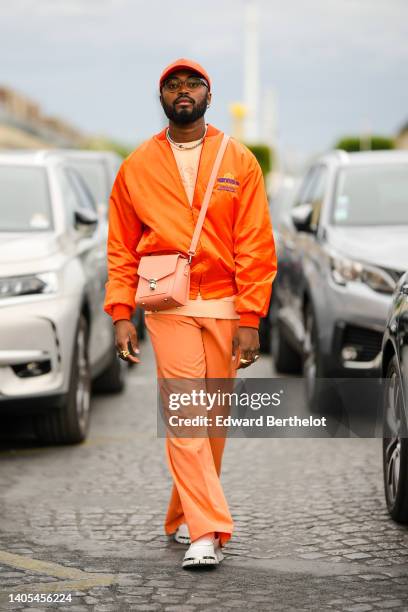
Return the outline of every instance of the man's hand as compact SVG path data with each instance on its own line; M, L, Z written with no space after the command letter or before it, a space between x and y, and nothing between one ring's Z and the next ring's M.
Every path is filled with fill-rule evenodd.
M240 364L237 368L245 368L252 364L259 356L260 347L259 340L259 334L257 328L245 327L239 327L233 339L233 356L239 346L240 350Z
M135 327L131 321L123 319L121 319L115 322L115 344L118 354L122 351L129 351L130 347L134 353L139 353L137 334ZM121 357L122 359L136 363L140 363L140 360L135 356L130 353L125 357ZM129 342L131 346L127 346Z

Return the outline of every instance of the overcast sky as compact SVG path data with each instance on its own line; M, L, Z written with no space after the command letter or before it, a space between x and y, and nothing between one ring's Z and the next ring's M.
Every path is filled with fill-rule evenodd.
M205 0L201 2L181 0L13 0L2 4L0 15L0 82L13 87L39 101L47 113L61 116L87 132L105 134L132 144L143 140L163 127L163 118L157 99L157 79L163 67L180 56L192 57L205 65L213 80L213 105L206 116L208 121L225 130L231 130L228 103L243 99L243 41L245 0ZM261 83L264 94L271 89L275 92L278 142L282 149L309 155L330 148L339 136L368 129L381 134L393 134L408 118L408 0L258 0L261 17L260 33Z

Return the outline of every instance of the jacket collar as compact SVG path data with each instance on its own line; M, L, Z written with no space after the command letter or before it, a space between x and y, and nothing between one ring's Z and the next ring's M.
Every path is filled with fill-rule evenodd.
M200 208L218 149L217 142L221 142L222 136L222 131L209 124L208 125L206 136L204 140L199 162L197 177L192 205L192 209L195 210ZM182 195L182 198L186 206L190 209L190 205L182 182L175 158L172 152L170 144L166 137L166 128L153 137L153 142L156 142L162 152L161 164L167 167L175 191Z
M206 140L207 138L215 136L221 133L221 131L212 125L208 124L206 136ZM167 141L166 137L167 125L165 128L155 135L154 134L153 138L160 141Z

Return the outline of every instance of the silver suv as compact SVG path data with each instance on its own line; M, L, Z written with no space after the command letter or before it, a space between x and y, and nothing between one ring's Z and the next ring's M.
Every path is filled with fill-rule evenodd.
M319 411L322 395L318 380L330 377L380 375L381 344L393 291L398 280L408 266L408 152L392 151L350 153L335 151L318 159L307 172L301 184L290 215L280 228L282 245L274 291L274 307L272 347L276 367L281 373L296 372L302 363L310 407Z
M113 392L120 391L124 384L124 367L116 356L113 325L102 307L107 276L106 261L107 222L105 216L98 212L89 191L77 171L65 160L57 155L43 152L0 153L0 413L34 414L35 429L41 440L53 443L72 443L82 441L87 435L89 423L91 383L94 379L94 388Z

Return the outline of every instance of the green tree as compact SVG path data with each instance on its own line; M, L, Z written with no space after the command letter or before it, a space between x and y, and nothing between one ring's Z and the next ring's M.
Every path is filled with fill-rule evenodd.
M394 148L394 142L393 138L376 135L372 135L364 138L357 136L346 136L339 139L335 145L335 148L344 150L348 152L357 152L363 150L386 150Z
M264 177L272 170L273 160L273 154L271 149L268 145L264 144L246 144L247 148L254 154L261 167Z

